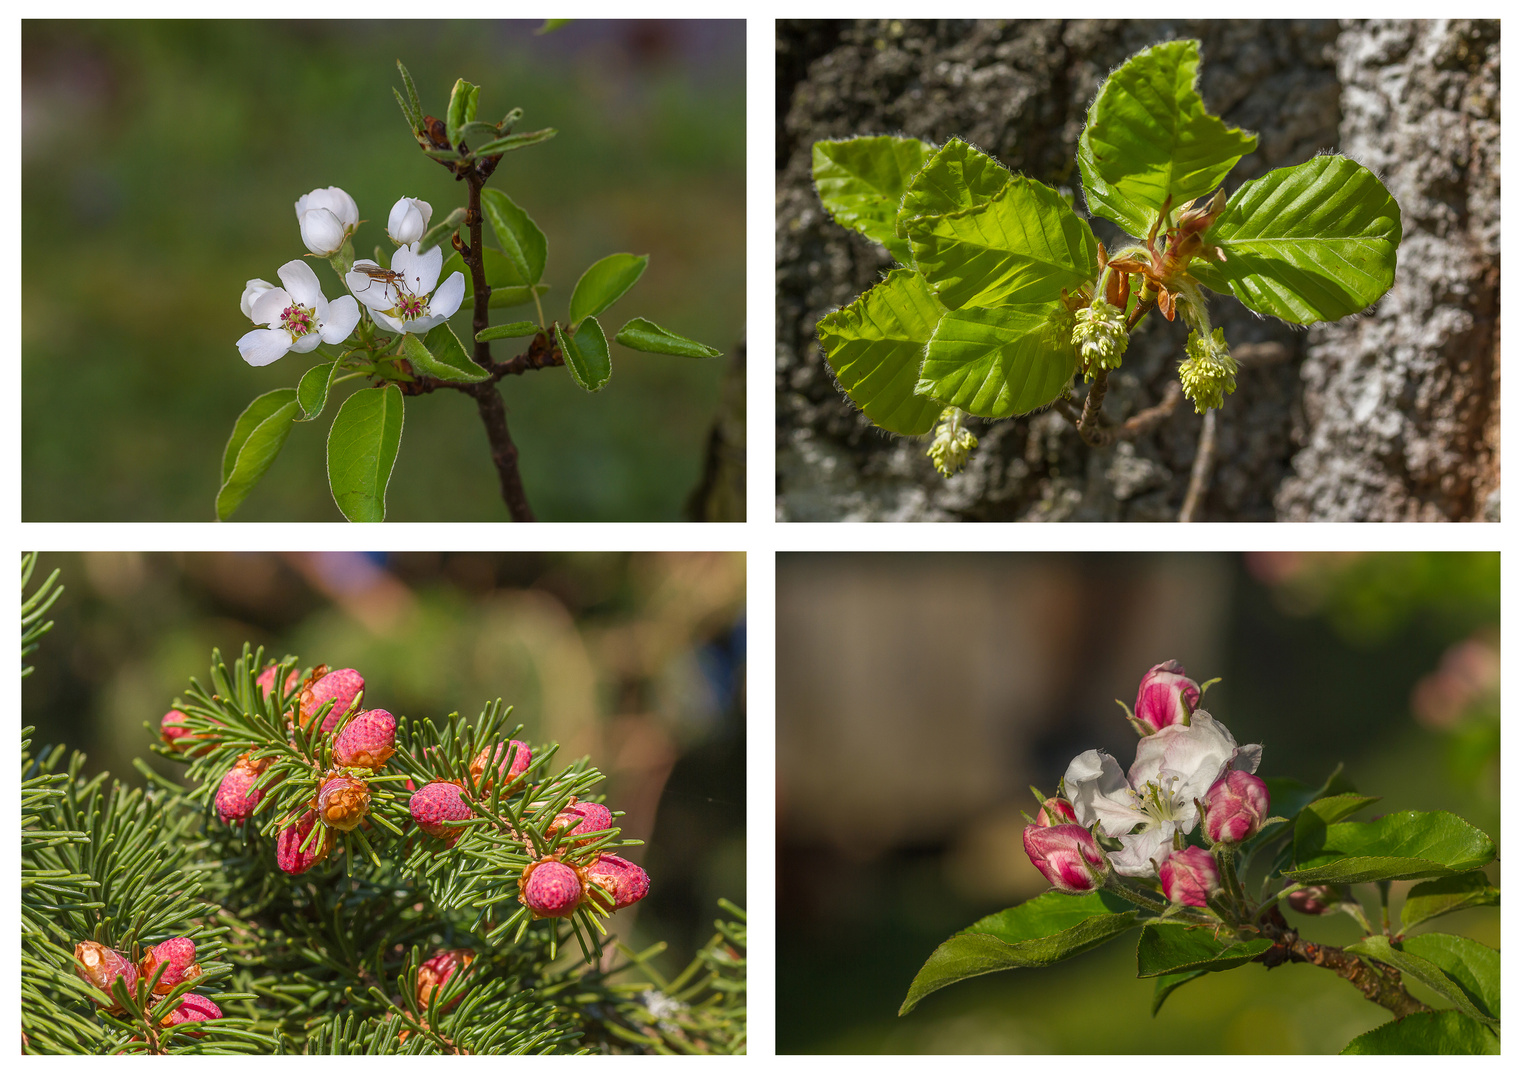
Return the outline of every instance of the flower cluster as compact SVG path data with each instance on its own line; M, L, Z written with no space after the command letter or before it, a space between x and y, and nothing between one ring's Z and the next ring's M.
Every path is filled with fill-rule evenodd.
M1128 340L1125 313L1102 294L1079 313L1072 330L1071 341L1078 349L1086 372L1090 377L1120 366L1124 349Z
M954 407L948 407L943 410L931 444L927 452L938 470L947 479L963 469L978 444L978 438L961 422L962 410Z
M1187 357L1180 363L1179 378L1185 393L1194 403L1197 412L1202 414L1208 409L1222 407L1224 394L1235 391L1237 364L1228 349L1222 329L1217 328L1207 337L1198 330L1191 331L1187 344Z

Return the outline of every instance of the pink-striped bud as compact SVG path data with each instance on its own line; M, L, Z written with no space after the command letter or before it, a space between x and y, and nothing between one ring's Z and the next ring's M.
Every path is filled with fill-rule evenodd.
M138 973L144 980L153 979L153 993L166 994L181 982L198 977L201 973L200 966L195 963L195 944L191 939L183 937L170 939L150 948L139 962Z
M1322 885L1295 890L1285 898L1291 909L1304 914L1319 915L1326 914L1330 906L1341 898L1341 894L1330 886Z
M1078 820L1073 805L1066 799L1058 796L1042 800L1041 808L1036 817L1036 823L1042 827L1048 827L1066 824L1075 824Z
M602 804L583 802L575 802L558 814L554 819L548 831L549 838L567 825L573 826L568 830L567 838L575 844L588 844L589 840L575 839L589 833L610 829L613 824L613 818L609 809Z
M469 949L441 950L419 966L416 976L416 1002L421 1013L428 1008L432 997L437 995L440 987L447 983L459 970L465 974L466 969L475 961L475 953ZM443 1013L457 1006L465 995L465 991L448 1002L443 1002L440 1008Z
M502 785L509 786L525 772L529 765L532 755L530 746L518 740L510 740L491 747L486 747L479 753L471 764L470 771L474 784L480 784L484 773L491 770L502 777Z
M364 781L354 777L342 775L328 777L320 786L316 801L319 816L323 823L331 828L348 832L358 827L369 812L369 787Z
M584 896L584 885L577 872L564 863L549 858L528 866L522 875L519 889L521 902L537 918L553 918L570 916L580 905Z
M395 751L396 720L386 710L376 709L362 713L347 723L335 739L333 755L335 764L344 767L361 767L375 770L383 767Z
M165 1017L161 1022L162 1028L178 1024L221 1019L223 1015L219 1007L209 999L199 994L186 993L180 1001Z
M1175 660L1170 660L1152 667L1141 680L1135 705L1135 716L1155 732L1172 725L1186 723L1199 702L1201 687L1186 676L1184 668Z
M447 782L436 782L425 785L412 795L409 806L411 815L422 830L432 836L454 843L466 827L445 824L452 821L461 821L472 818L474 814L462 798L463 791L459 785Z
M332 834L325 832L322 837L303 848L312 832L319 827L318 816L310 810L280 832L277 842L277 861L280 869L292 875L302 874L327 857L332 845Z
M256 685L263 695L268 696L272 693L274 689L277 665L269 665L255 679ZM288 675L284 685L284 694L289 695L300 685L302 675L296 670L292 670Z
M265 766L266 761L250 762L247 757L242 757L223 777L214 801L214 806L221 820L226 824L232 825L242 823L255 809L263 795L263 791L255 786Z
M1220 887L1218 869L1215 858L1209 851L1195 846L1191 846L1182 850L1172 852L1160 868L1160 878L1163 890L1170 901L1196 907L1207 907L1210 895Z
M112 986L119 977L125 981L127 993L130 997L136 994L139 975L133 965L121 954L96 942L87 940L77 944L75 951L76 963L83 978L94 987L110 995Z
M327 701L334 703L322 722L321 731L326 732L332 731L359 700L364 692L364 680L355 669L342 669L327 673L303 690L299 702L299 723L305 727L310 725L316 715Z
M1264 782L1248 772L1231 770L1211 788L1204 800L1205 812L1204 829L1209 840L1225 843L1239 843L1259 830L1266 819L1270 805L1268 788Z
M585 881L603 890L611 898L613 910L623 908L642 900L649 891L650 882L647 874L641 867L619 856L603 854L584 871Z
M1090 832L1079 824L1065 824L1053 826L1027 826L1023 832L1024 849L1031 861L1054 887L1068 893L1086 893L1097 889L1094 873L1089 870L1089 865L1101 868L1105 860Z

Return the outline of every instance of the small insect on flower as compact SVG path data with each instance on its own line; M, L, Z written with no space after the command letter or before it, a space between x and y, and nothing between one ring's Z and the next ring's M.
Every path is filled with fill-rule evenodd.
M361 291L367 291L375 284L382 283L385 288L395 288L400 294L403 290L404 275L400 272L384 268L371 264L358 262L352 266L351 272L363 275L370 279L367 285Z

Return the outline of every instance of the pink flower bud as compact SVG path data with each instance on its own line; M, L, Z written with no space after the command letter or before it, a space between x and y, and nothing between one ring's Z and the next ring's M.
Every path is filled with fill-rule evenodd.
M96 942L87 940L77 944L75 951L76 963L83 978L93 986L110 996L112 986L119 977L125 980L128 996L135 996L138 983L138 972L130 962L119 953Z
M1170 660L1152 667L1142 679L1135 705L1135 715L1155 731L1159 731L1166 727L1187 722L1200 699L1200 686L1186 676L1184 668L1175 660Z
M649 890L650 882L647 874L641 867L619 856L604 854L583 872L587 882L604 890L611 897L613 909L623 908L644 899Z
M1189 906L1208 907L1208 897L1220 886L1218 869L1215 858L1209 851L1191 845L1183 850L1172 852L1160 868L1160 879L1164 892L1169 900Z
M320 819L330 828L348 832L358 827L369 812L369 787L364 781L354 777L341 775L328 777L320 786L316 801Z
M1205 831L1208 839L1224 843L1238 843L1257 832L1267 817L1270 803L1267 785L1253 774L1239 770L1231 770L1213 786L1205 797Z
M409 808L411 815L422 830L432 836L454 843L466 826L452 826L444 823L452 821L462 821L475 816L462 797L462 789L459 785L447 782L435 782L423 786L411 797Z
M420 965L416 974L416 1002L421 1013L428 1008L431 999L442 985L448 982L459 970L463 972L475 961L475 953L469 949L441 950ZM458 1005L465 995L465 991L448 1002L442 1002L441 1011L446 1012Z
M302 874L327 857L332 843L332 834L325 832L321 839L311 844L303 851L303 846L315 828L319 827L317 815L310 810L298 820L290 824L278 835L277 848L277 861L280 869L292 875Z
M520 900L536 918L553 918L569 916L580 906L584 895L584 885L577 872L567 865L550 858L527 866L520 881Z
M321 731L326 732L332 731L359 700L364 690L364 680L355 669L343 669L327 673L302 692L299 703L299 723L305 727L311 724L315 716L326 702L335 702L323 720Z
M255 809L263 795L263 791L255 786L266 762L252 762L242 757L223 777L214 801L214 806L221 820L230 825L242 823Z
M559 830L571 824L566 837L575 844L587 843L590 841L573 839L589 833L610 829L613 823L612 815L609 809L602 804L583 802L575 802L559 813L554 819L548 831L549 838Z
M1086 893L1098 888L1088 865L1103 867L1104 858L1090 832L1079 824L1065 824L1053 826L1029 826L1024 829L1023 838L1026 854L1045 877L1054 887L1068 893Z
M502 784L509 786L528 769L532 754L530 746L518 740L510 740L491 747L485 747L471 763L470 771L474 784L480 784L483 774L491 768L502 777Z
M1039 812L1036 817L1037 824L1042 827L1047 827L1078 822L1074 807L1067 799L1058 796L1049 798L1043 801Z
M177 1024L221 1019L223 1015L216 1004L204 996L188 992L161 1022L161 1027L168 1027Z
M180 937L170 939L150 948L140 961L138 969L140 977L146 979L155 979L152 990L156 994L166 994L182 981L200 976L201 972L200 966L195 963L195 944L190 938Z
M1340 899L1340 892L1329 886L1321 885L1297 890L1284 898L1292 909L1303 914L1318 915L1327 913L1329 906Z
M362 713L347 723L336 738L334 745L334 763L343 767L361 767L380 770L395 751L396 720L386 710L376 709Z

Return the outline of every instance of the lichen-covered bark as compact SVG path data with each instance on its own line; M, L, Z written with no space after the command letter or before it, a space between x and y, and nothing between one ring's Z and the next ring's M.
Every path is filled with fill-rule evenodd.
M884 251L836 225L820 208L810 180L810 146L814 140L895 131L937 144L959 134L1023 173L1069 191L1085 109L1107 71L1152 42L1190 35L1203 41L1202 92L1211 111L1260 135L1260 146L1230 174L1227 191L1272 168L1298 163L1325 149L1342 148L1397 181L1349 115L1367 28L1327 22L945 21L911 24L890 21L777 23L777 368L777 511L784 520L1170 520L1184 499L1202 421L1187 406L1146 436L1091 450L1054 412L973 425L983 443L965 472L950 482L938 478L917 440L893 439L867 423L836 389L815 338L816 321L875 283L893 264ZM1415 137L1390 149L1418 173L1432 202L1458 207L1478 255L1429 254L1421 244L1404 250L1398 277L1427 282L1429 318L1399 311L1392 296L1375 311L1314 335L1252 316L1230 299L1211 296L1211 313L1234 347L1263 342L1259 362L1246 365L1218 425L1214 468L1199 517L1214 519L1477 516L1494 481L1495 231L1499 200L1495 152L1459 154L1460 131L1447 143L1428 148L1419 118ZM1420 118L1446 108L1495 116L1496 24L1401 27L1405 47L1365 75ZM1105 413L1115 422L1158 401L1184 350L1185 328L1153 316L1110 381ZM1365 379L1380 350L1407 354L1390 383ZM1408 65L1433 67L1398 87L1385 79ZM1401 433L1383 443L1371 436L1381 415ZM1446 214L1431 212L1437 237L1455 237ZM1360 364L1344 332L1373 343ZM1473 352L1462 338L1488 327L1483 348ZM1413 273L1417 259L1454 267ZM1094 219L1101 238L1118 239L1111 225ZM1450 51L1433 39L1474 43ZM1354 390L1366 390L1362 421ZM1462 145L1486 144L1482 131ZM1370 494L1343 499L1350 486Z

